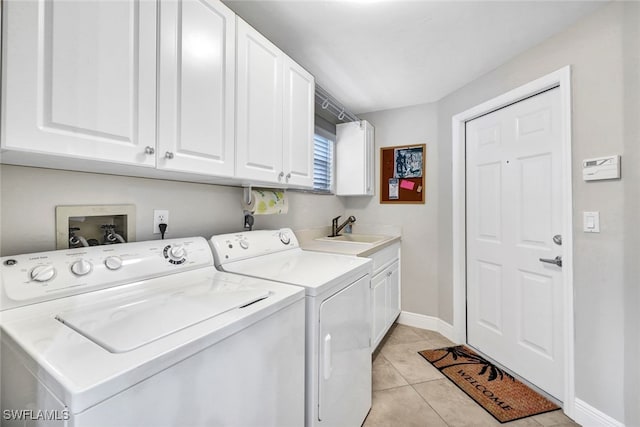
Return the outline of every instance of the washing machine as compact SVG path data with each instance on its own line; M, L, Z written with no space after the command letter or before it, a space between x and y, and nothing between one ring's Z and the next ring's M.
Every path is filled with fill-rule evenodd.
M298 287L220 272L214 266L211 250L206 238L195 237L82 248L0 257L1 406L2 425L101 426L301 426L304 422L305 307L303 291Z
M305 425L310 426L337 426L341 427L360 426L371 408L371 344L370 281L372 269L371 259L302 250L293 231L287 228L278 230L262 230L213 236L210 240L213 250L216 267L223 271L254 278L261 278L301 287L305 289L306 313L306 405Z

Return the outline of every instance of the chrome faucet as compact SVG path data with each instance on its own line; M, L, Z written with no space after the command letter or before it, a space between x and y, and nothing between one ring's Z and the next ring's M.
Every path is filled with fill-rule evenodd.
M356 222L356 220L355 216L349 216L349 218L340 225L338 225L338 221L341 216L338 216L332 219L332 233L329 237L335 237L340 236L340 232L343 228L352 223Z

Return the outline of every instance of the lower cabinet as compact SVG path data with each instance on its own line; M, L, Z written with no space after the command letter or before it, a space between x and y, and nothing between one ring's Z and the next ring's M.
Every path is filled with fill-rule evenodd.
M374 273L371 280L372 316L372 352L376 348L398 316L400 312L400 273L399 269L400 261L399 243L370 256L374 259Z

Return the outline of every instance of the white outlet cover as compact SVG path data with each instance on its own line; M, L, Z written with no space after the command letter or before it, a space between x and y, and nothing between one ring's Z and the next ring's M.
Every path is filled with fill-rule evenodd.
M155 211L154 209L153 224L153 234L160 234L159 223L163 222L168 225L169 223L169 211L167 210L156 209ZM161 217L162 219L164 221L161 221Z

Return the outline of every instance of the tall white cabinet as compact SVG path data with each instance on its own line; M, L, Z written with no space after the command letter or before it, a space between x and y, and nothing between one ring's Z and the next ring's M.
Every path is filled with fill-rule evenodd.
M96 0L87 2L43 1L3 1L5 18L4 89L2 149L63 156L79 159L90 159L155 167L156 124L156 2L140 0L121 2Z
M236 19L235 14L217 0L174 0L159 3L160 28L159 37L159 75L158 124L159 128L157 158L158 169L232 177L235 170L235 130L234 126L235 92L235 41Z
M288 184L312 187L313 177L313 119L315 82L311 75L289 58L272 43L245 22L238 17L237 24L237 60L236 173L241 178L279 184Z
M368 121L363 121L343 123L336 126L336 194L340 196L373 196L375 192L374 175L375 177L374 128Z

